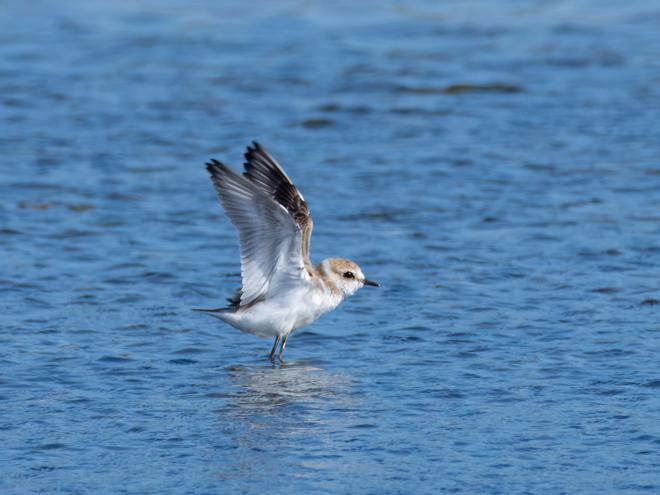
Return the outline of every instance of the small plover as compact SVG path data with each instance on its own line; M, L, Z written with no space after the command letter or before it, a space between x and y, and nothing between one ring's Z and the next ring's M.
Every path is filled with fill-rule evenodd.
M313 225L307 203L279 164L258 143L253 142L245 154L245 173L239 174L215 159L206 164L212 182L227 215L239 232L242 285L229 300L229 306L222 308L197 310L211 315L242 331L264 338L275 338L269 357L271 361L281 340L278 356L281 360L288 336L292 331L312 323L325 313L334 309L347 297L366 285L378 287L378 283L367 279L358 265L350 260L338 258L326 259L314 267L310 259L310 241Z

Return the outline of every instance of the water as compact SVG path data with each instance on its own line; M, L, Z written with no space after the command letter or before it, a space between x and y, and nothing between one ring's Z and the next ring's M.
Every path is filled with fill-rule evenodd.
M660 184L658 8L657 2L542 1L349 3L184 1L72 2L5 2L0 12L0 253L0 491L4 494L51 493L535 493L657 493L660 489L660 373L657 366L660 349ZM240 166L244 146L255 137L281 161L309 201L316 225L311 251L316 261L335 255L355 259L382 288L363 290L321 321L291 336L283 365L271 366L264 358L271 343L238 332L189 308L219 305L238 286L237 236L218 206L202 163L212 156Z

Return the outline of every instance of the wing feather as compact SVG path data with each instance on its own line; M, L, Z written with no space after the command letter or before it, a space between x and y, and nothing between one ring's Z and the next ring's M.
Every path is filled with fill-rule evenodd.
M313 223L308 206L302 195L279 164L260 144L255 141L247 149L245 156L245 171L244 176L248 177L259 189L263 191L285 208L290 214L301 230L302 236L302 255L305 266L311 271L312 265L310 257L310 246Z
M238 174L217 160L211 160L207 165L215 189L230 220L236 227L239 233L241 250L241 267L242 285L240 292L240 307L256 302L281 285L293 281L300 281L308 277L302 253L302 231L288 210L261 187L245 175Z

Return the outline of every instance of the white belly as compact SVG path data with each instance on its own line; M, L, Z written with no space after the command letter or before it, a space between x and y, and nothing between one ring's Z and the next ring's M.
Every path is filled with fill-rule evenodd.
M307 288L291 291L274 298L265 300L245 310L240 310L235 313L224 313L217 316L239 330L265 338L288 335L294 330L310 324L316 320L325 313L335 308L341 300L326 293L313 288Z

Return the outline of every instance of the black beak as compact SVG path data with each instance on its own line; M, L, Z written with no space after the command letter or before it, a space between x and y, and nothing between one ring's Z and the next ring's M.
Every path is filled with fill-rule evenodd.
M369 280L365 278L363 282L364 285L373 286L373 287L377 287L381 286L376 282L371 280Z

